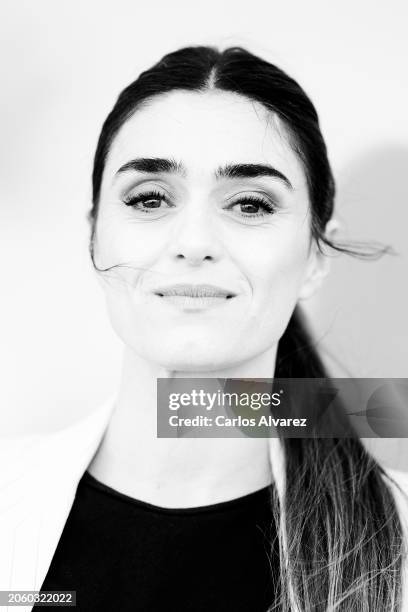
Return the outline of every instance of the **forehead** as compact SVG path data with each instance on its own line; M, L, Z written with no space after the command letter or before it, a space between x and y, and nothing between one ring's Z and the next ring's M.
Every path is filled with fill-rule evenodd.
M104 173L106 177L112 176L121 165L138 156L172 158L182 162L186 167L189 175L213 173L215 168L230 163L272 163L283 172L289 174L294 185L304 183L304 176L300 161L290 145L288 134L280 119L260 104L238 94L215 90L203 92L176 91L156 96L143 104L120 128L111 146Z

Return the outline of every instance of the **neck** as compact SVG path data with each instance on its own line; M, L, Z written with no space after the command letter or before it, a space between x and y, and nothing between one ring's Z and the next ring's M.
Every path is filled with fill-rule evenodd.
M275 367L276 346L254 359L226 369L208 372L190 372L172 371L147 361L126 346L124 351L122 373L119 391L113 413L102 441L88 468L89 472L100 481L128 495L162 507L189 507L207 505L242 496L269 485L273 481L269 454L270 440L262 438L250 438L245 436L230 438L157 438L156 397L158 378L272 378Z

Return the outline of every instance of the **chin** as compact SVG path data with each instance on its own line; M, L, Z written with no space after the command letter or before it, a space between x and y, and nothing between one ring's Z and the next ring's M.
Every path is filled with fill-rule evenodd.
M227 356L223 357L220 353L220 351L215 348L211 350L201 347L193 347L185 348L178 346L176 352L173 345L167 352L164 348L161 351L149 356L150 360L159 364L163 367L169 370L175 371L192 372L210 372L214 370L224 369L232 365L232 359L228 360Z

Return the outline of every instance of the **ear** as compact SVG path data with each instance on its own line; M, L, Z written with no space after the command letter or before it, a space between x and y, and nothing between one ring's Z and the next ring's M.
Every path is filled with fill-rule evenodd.
M298 297L299 300L306 300L315 294L320 288L330 269L331 260L329 256L322 253L317 246L316 242L313 241L310 249L309 258L305 271L304 277L301 285ZM331 219L326 223L325 234L326 238L333 240L340 230L340 222L336 219Z

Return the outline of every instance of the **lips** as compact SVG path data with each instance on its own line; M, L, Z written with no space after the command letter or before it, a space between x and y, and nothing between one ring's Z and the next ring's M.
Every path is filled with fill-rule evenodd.
M230 299L236 295L233 291L210 284L176 284L171 286L159 287L153 292L160 297L169 297L180 296L194 298L219 298Z

